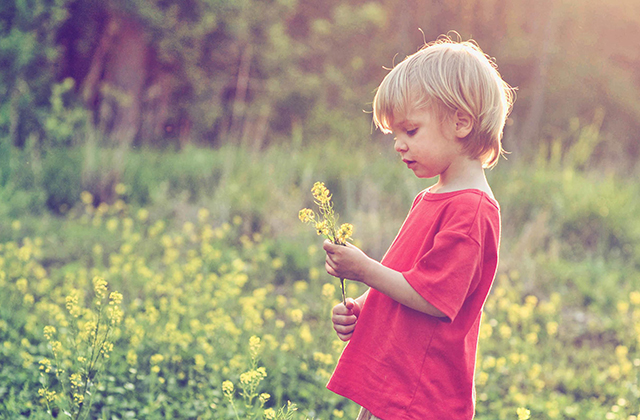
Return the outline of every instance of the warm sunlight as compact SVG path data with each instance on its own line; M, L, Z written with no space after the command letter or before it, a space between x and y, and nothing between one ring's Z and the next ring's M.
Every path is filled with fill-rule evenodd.
M640 0L479 0L457 1L421 0L3 0L0 6L0 419L141 419L284 420L503 419L640 420ZM393 125L394 135L384 135L385 119L397 113L401 103L413 120ZM420 48L439 39L441 48Z

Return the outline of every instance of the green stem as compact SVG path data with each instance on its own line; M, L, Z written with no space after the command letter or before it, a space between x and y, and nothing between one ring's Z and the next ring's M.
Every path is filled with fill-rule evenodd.
M237 410L233 401L233 397L229 397L229 400L232 408L237 420L240 420L240 418Z
M346 308L346 295L345 284L345 280L344 278L340 278L340 282L342 295L342 300ZM332 226L331 230L333 234L333 238L330 238L333 243L339 245L346 246L346 244L340 243L337 240L337 234L335 231L335 227Z

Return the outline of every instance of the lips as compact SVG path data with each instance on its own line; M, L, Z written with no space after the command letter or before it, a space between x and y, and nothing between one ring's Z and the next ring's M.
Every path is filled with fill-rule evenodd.
M410 168L411 168L412 164L416 163L415 162L415 161L407 159L402 159L403 162Z

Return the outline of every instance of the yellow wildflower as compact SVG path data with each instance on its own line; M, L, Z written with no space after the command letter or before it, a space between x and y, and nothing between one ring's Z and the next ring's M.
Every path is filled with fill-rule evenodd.
M314 220L315 218L315 214L312 209L305 208L299 211L299 219L304 223L308 223Z
M83 384L82 375L78 373L73 373L69 378L70 383L71 381L72 386L80 388Z
M66 297L66 307L70 314L74 317L78 317L80 314L80 308L78 304L79 299L78 296L78 291L74 289L75 290L72 290L71 294Z
M81 200L85 205L89 205L92 204L94 199L92 194L91 193L87 191L83 191L81 194Z
M38 395L46 399L46 401L51 402L56 399L56 392L54 391L49 391L48 389L44 388L40 388L38 391Z
M347 240L349 240L351 237L353 233L353 225L352 225L348 223L343 223L340 227L336 235L337 243L342 244L346 244Z
M110 299L110 304L113 305L118 305L122 302L122 298L123 298L122 294L116 291L115 291L111 293L109 297Z
M276 419L276 413L274 409L272 408L268 408L264 410L264 418L267 420L272 420Z
M116 183L115 190L116 194L120 195L124 195L127 191L127 187L126 185L122 183L118 183L117 185Z
M329 234L329 230L327 221L325 220L320 222L316 222L315 227L318 235L325 235L325 236Z
M197 214L198 220L200 223L204 223L208 218L210 214L209 210L205 208L200 208Z
M325 186L323 182L316 182L311 190L313 195L314 199L320 203L327 204L331 199L331 195L329 190Z
M154 365L161 363L164 359L164 356L161 354L153 354L150 359L150 363Z
M523 407L518 407L517 410L518 420L528 420L530 417L530 410L527 409Z
M261 393L259 397L259 399L262 405L264 405L270 398L271 397L270 394L266 393Z
M143 209L139 209L137 213L137 217L139 221L144 222L148 220L149 215L149 211L147 209L141 208Z
M96 300L101 301L106 296L107 290L107 283L103 278L96 276L93 280L94 289L96 296Z
M252 358L256 358L259 353L261 348L261 340L260 338L256 336L251 336L249 342L249 351Z
M39 362L40 366L39 369L45 371L45 373L49 373L51 370L52 365L50 360L46 358L44 358Z
M346 245L346 241L350 239L353 232L353 224L345 223L338 227L337 223L338 217L331 202L331 193L322 182L316 182L311 190L315 203L319 208L321 218L316 219L313 211L309 209L301 209L298 216L303 223L313 223L318 235L323 235L335 244L342 245ZM341 278L340 280L343 302L346 302L345 280Z

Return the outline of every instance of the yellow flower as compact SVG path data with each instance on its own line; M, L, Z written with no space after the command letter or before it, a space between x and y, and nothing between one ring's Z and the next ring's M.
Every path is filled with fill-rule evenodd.
M341 244L345 244L347 240L349 240L351 237L353 233L353 225L352 225L348 223L343 223L340 227L337 233L336 238L338 243Z
M328 235L329 231L328 226L328 224L326 220L325 221L317 222L315 225L316 230L318 235Z
M122 294L116 291L115 291L110 294L110 304L113 305L119 305L121 302L123 297Z
M271 397L270 394L266 393L261 393L259 397L260 402L264 405L270 398Z
M66 307L69 312L72 316L77 318L80 314L81 310L78 304L79 299L78 296L78 292L75 288L67 298L66 296Z
M109 342L104 342L100 351L103 356L104 357L108 359L110 355L114 348L113 343Z
M52 402L56 397L56 392L54 391L50 391L45 388L40 388L38 391L38 395L39 395L44 398L49 402Z
M204 223L208 218L210 214L209 210L205 208L200 208L197 214L198 220L200 223Z
M276 419L276 413L274 409L272 408L268 408L264 410L264 416L266 420L272 420Z
M250 337L249 344L249 349L251 357L254 358L259 354L261 347L261 339L258 337L254 335L254 336Z
M196 354L194 357L194 362L198 371L202 371L202 370L206 364L206 362L204 358L201 354Z
M106 296L107 290L107 283L103 278L96 276L93 280L94 289L96 296L97 300L101 301Z
M85 205L89 205L93 203L93 196L90 192L86 191L83 191L81 194L81 200Z
M164 356L161 354L153 354L150 359L150 363L154 365L161 363L164 359Z
M81 374L77 373L73 373L69 378L69 379L71 383L74 387L81 387L83 384L82 378Z
M319 352L314 352L313 355L314 360L320 363L328 365L333 365L334 361L333 357L331 354L327 354Z
M141 208L143 209L139 209L137 213L137 217L139 221L144 222L147 220L148 220L149 215L149 211L147 209Z
M527 409L523 407L519 407L517 410L518 420L528 420L530 417L530 410Z
M40 366L39 369L45 371L45 373L49 373L50 372L52 367L50 359L44 358L39 362Z
M297 323L301 323L303 318L303 312L301 309L297 308L296 309L292 309L289 314L290 317L293 322Z
M322 294L324 298L329 299L335 294L335 287L333 284L329 283L325 283L322 288Z
M258 383L267 376L266 369L263 367L257 367L259 368L245 372L240 375L240 380L241 384L246 385L244 386L254 383Z
M225 395L231 395L234 391L234 386L232 382L228 380L227 380L222 383L222 389Z
M314 198L321 203L325 203L329 201L331 197L329 190L326 188L323 182L316 182L311 190Z
M118 183L115 187L115 190L116 194L120 195L124 195L126 193L127 189L126 185L122 183Z
M305 208L299 211L299 219L304 223L308 223L315 219L315 214L312 209Z

